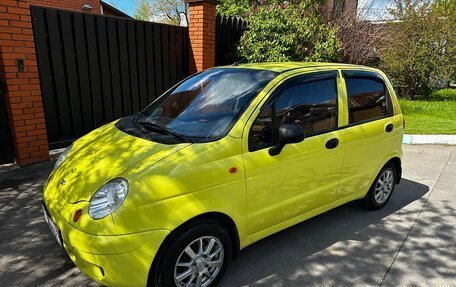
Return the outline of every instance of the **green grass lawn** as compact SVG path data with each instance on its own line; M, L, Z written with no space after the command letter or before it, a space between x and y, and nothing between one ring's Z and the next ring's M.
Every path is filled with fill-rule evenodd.
M456 101L423 101L399 100L402 112L405 117L406 125L405 134L456 134Z

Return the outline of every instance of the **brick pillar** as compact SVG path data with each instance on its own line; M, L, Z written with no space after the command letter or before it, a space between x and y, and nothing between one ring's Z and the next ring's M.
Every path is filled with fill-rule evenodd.
M214 66L215 64L215 43L216 39L215 35L216 31L216 6L219 2L215 0L184 0L189 6L189 35L190 39L189 72L192 74Z
M0 0L0 79L3 83L5 91L5 98L11 130L17 164L22 166L49 159L49 154L46 127L36 58L29 5L28 0ZM18 64L23 61L23 69L18 68Z

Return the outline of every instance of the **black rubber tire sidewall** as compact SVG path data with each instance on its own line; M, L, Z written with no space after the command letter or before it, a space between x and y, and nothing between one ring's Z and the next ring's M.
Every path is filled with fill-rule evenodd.
M385 206L391 198L395 188L396 180L397 175L396 170L393 164L386 164L381 170L375 179L366 195L363 200L365 207L372 210L376 210L381 208ZM375 187L378 180L381 175L388 169L392 171L393 173L393 187L391 192L386 200L381 204L377 203L375 199Z
M206 221L198 222L186 228L181 232L177 232L172 238L170 243L162 253L158 259L153 278L155 279L150 286L161 287L176 287L174 280L174 269L176 261L186 246L196 239L203 236L212 236L217 238L222 243L224 250L224 262L221 269L213 282L210 286L216 286L220 281L226 271L232 256L232 243L229 234L223 226L214 221Z

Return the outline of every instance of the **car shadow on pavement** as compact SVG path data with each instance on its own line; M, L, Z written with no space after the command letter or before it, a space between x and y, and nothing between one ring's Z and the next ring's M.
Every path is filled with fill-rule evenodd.
M386 208L376 211L369 211L364 209L359 202L352 202L278 233L256 243L242 251L230 267L220 286L242 286L246 285L265 286L302 286L303 282L307 285L342 285L357 277L367 278L366 282L376 284L378 278L369 278L368 270L384 270L384 264L391 264L382 260L384 254L397 251L406 233L419 211L415 208L406 209L415 202L421 200L429 189L426 185L403 179ZM27 168L27 174L21 169L0 173L0 286L96 286L73 265L63 250L59 248L44 221L41 208L41 197L42 187L51 167L51 163L42 163ZM442 231L449 226L441 226Z
M397 186L391 199L383 209L372 211L365 209L359 201L351 202L301 223L264 239L242 250L235 261L230 266L220 285L224 287L239 286L344 286L356 284L363 285L379 285L392 259L402 243L408 231L419 212L425 200L424 196L429 190L428 186L402 178L401 184ZM417 203L415 208L406 208L415 202ZM447 227L442 225L442 231Z

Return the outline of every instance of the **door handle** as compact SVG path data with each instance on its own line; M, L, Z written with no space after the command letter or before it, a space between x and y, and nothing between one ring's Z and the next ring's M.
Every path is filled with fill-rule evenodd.
M339 140L337 138L333 138L329 140L328 140L325 145L326 148L329 149L333 149L337 147L339 143Z
M385 131L389 133L390 132L393 130L394 126L392 123L389 123L387 126L386 124Z

